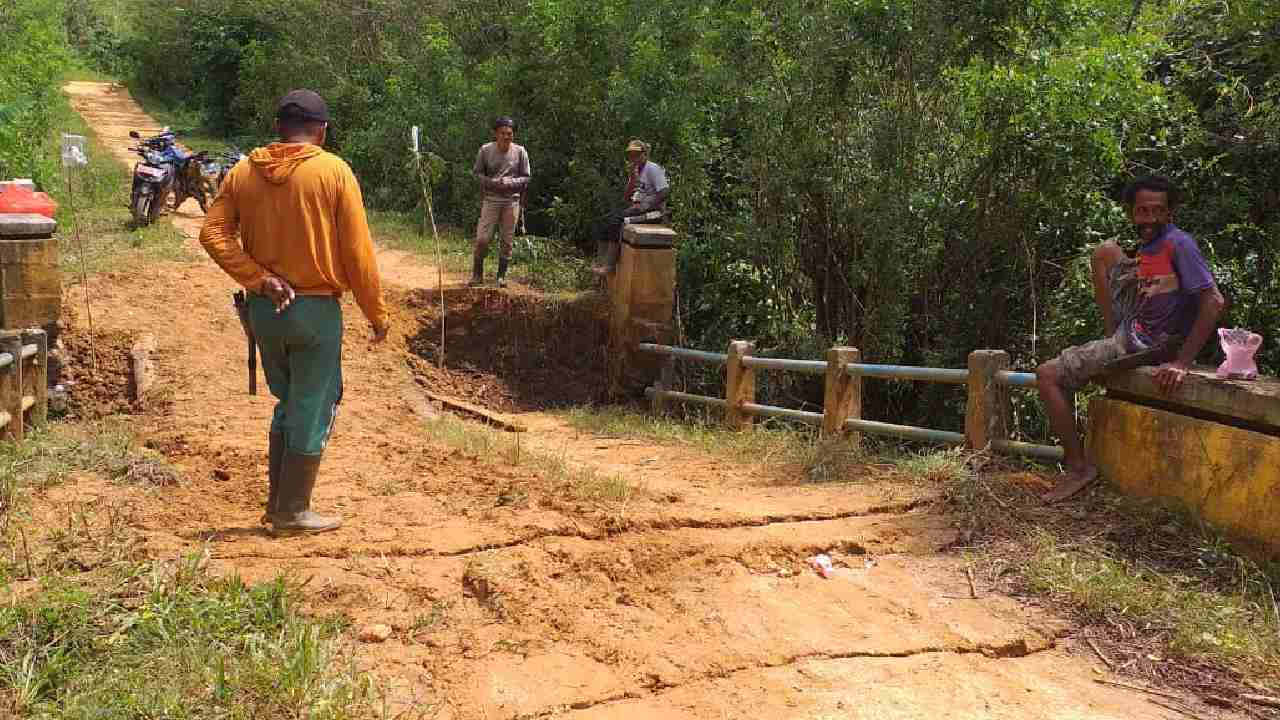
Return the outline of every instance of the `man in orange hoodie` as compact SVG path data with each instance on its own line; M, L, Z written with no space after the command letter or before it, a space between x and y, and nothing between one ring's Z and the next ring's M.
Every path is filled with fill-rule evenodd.
M389 326L360 188L347 163L322 149L330 116L324 99L310 90L294 90L283 97L277 108L276 129L281 141L255 150L231 170L208 212L199 240L217 264L248 291L249 321L257 340L268 385L277 400L269 436L269 490L263 522L270 522L274 534L316 533L339 528L342 519L318 515L310 510L311 495L342 394L341 359L343 323L339 299L348 289L370 323L374 345L385 339Z

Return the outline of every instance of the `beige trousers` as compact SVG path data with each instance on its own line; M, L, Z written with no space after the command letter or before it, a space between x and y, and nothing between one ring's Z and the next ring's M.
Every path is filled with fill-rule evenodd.
M474 252L475 257L482 258L487 255L490 242L496 228L500 229L502 239L498 255L502 258L509 258L511 254L515 228L519 217L520 207L518 203L502 204L504 203L482 202L480 217L477 225Z

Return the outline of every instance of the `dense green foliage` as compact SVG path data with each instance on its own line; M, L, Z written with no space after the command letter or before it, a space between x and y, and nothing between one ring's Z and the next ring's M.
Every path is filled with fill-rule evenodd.
M800 3L736 0L529 0L501 5L470 0L423 4L414 0L135 0L77 0L70 36L83 55L131 78L132 88L195 109L207 128L233 137L266 137L274 99L293 85L310 85L330 99L335 117L333 145L356 166L371 204L383 209L416 209L416 187L408 178L407 127L419 123L441 167L435 207L449 222L468 227L477 213L477 190L467 171L494 114L513 114L535 166L529 229L590 248L594 220L617 200L623 180L621 147L629 136L645 137L672 176L680 245L681 324L687 344L716 348L732 337L749 337L778 353L807 357L838 341L881 361L961 367L974 347L1008 348L1024 369L1101 330L1085 272L1088 248L1103 239L1134 237L1115 195L1128 177L1153 171L1171 175L1188 191L1179 222L1199 239L1233 301L1227 321L1266 333L1264 367L1279 370L1276 252L1280 249L1280 108L1280 7L1265 0L811 0ZM941 414L960 399L940 388L886 390L871 405L902 419Z
M50 151L50 131L58 105L59 81L68 66L69 58L66 45L62 3L51 0L0 0L0 47L5 48L0 69L0 178L31 177L47 183L56 177L56 151Z

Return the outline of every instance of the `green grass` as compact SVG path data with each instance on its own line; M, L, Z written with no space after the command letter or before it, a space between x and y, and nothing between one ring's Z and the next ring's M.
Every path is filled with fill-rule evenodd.
M424 233L420 216L415 214L385 211L370 211L369 216L371 230L378 243L386 247L413 254L432 265L436 264L436 246L429 225ZM439 227L440 241L440 255L445 273L469 273L471 269L472 239L454 228Z
M1280 576L1268 572L1210 538L1205 545L1195 541L1185 550L1193 557L1218 544L1211 554L1227 553L1211 562L1235 566L1227 586L1205 564L1198 568L1162 568L1133 555L1132 550L1112 547L1107 544L1080 546L1052 529L1032 530L1029 541L1031 552L1021 571L1030 589L1072 609L1082 620L1092 623L1124 623L1139 629L1161 628L1153 638L1167 656L1193 661L1210 661L1274 684L1280 681L1280 621L1274 595Z
M568 245L550 238L517 235L513 248L510 275L512 280L541 291L557 294L575 293L595 288L597 280L590 270L590 263ZM384 246L414 254L427 263L436 264L437 250L429 224L424 231L421 216L415 213L372 211L370 215L370 223L375 239ZM473 234L453 227L439 226L441 263L447 273L470 273L472 267ZM496 268L496 247L492 244L486 264L486 272L491 280Z
M947 507L969 534L975 564L987 569L990 581L1015 593L1035 595L1065 611L1100 638L1114 662L1139 674L1167 675L1166 662L1194 668L1205 663L1280 691L1280 606L1277 601L1280 567L1256 562L1218 531L1172 505L1126 497L1103 485L1068 503L1048 507L1038 498L1042 489L1017 482L1018 475L981 471L991 460L981 454L966 453L920 460L917 469L944 484Z
M297 610L294 591L283 579L250 587L236 577L216 578L203 571L198 556L174 562L118 563L103 572L71 577L58 575L42 577L38 591L9 596L0 611L0 709L25 717L90 718L119 717L210 718L348 718L373 716L375 694L371 683L356 668L340 640L343 627L338 621L311 621Z
M797 429L770 422L761 422L750 432L728 432L721 426L717 415L690 410L687 416L656 416L627 407L614 406L573 408L557 413L573 427L602 437L639 439L660 444L689 447L709 455L750 464L791 464L803 461L817 452L817 434L806 428Z
M590 467L573 464L563 457L529 450L522 445L519 433L508 433L442 414L425 422L423 426L428 438L489 462L502 462L512 466L529 468L547 482L550 494L564 500L617 508L645 495L643 488L633 485L620 475L603 474ZM524 499L523 489L512 488L499 499L502 504L520 504Z
M357 670L341 638L345 627L336 620L311 620L297 609L296 590L286 579L251 586L234 577L217 577L207 572L199 555L172 562L148 560L143 554L128 500L98 499L45 508L39 501L40 493L79 474L92 473L149 487L177 480L173 470L139 445L121 424L74 428L56 426L30 433L22 445L0 444L0 716L46 718L158 717L177 718L348 718L376 716L378 707L372 682Z

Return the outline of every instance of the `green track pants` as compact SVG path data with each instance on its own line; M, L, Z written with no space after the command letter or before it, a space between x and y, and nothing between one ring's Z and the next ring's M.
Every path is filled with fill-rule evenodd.
M343 389L341 366L343 324L341 306L336 298L324 296L298 296L282 314L276 314L273 303L264 296L252 294L248 297L250 323L257 340L264 372L271 393L278 399L271 424L271 432L283 434L287 450L298 454L317 455L322 453L332 430Z

